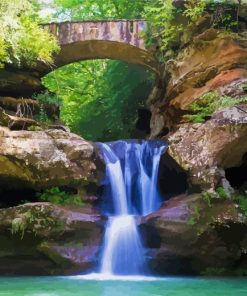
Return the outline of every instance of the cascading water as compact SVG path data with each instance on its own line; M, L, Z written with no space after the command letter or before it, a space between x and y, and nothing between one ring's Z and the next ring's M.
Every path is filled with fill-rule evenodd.
M103 196L106 206L105 211L109 217L104 240L103 253L101 263L101 273L107 275L136 275L141 274L145 265L144 255L144 251L139 233L136 224L135 215L146 215L157 209L160 205L161 200L159 194L157 185L158 171L161 154L166 150L166 143L159 141L125 141L121 141L106 143L97 143L106 165L106 171L104 183L105 191Z

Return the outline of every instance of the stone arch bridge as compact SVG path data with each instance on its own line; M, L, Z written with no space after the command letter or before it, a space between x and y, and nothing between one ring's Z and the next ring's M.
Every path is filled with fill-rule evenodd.
M158 74L159 70L158 64L152 52L147 50L144 43L143 34L147 26L146 20L110 20L106 21L90 21L68 22L46 24L42 26L58 38L61 49L60 53L55 58L55 67L60 67L67 64L82 60L95 59L116 59L144 66L148 69Z

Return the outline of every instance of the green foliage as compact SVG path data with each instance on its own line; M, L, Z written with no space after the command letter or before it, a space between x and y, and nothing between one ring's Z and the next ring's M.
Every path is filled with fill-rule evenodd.
M178 39L179 35L183 28L182 26L174 25L173 22L175 19L175 15L176 9L172 4L172 0L166 0L168 1L160 0L153 0L149 5L145 6L145 15L149 21L149 25L148 30L146 36L147 41L147 45L151 45L155 39L159 42L161 51L163 51L171 47L174 42Z
M32 125L28 127L27 130L30 131L42 131L45 129L40 126L34 125Z
M50 93L47 91L45 91L45 92L34 95L33 98L39 101L40 104L45 105L50 105L61 106L62 104L62 99L55 94Z
M206 192L202 192L202 196L203 200L207 203L209 207L212 207L211 201L212 203L212 198L211 194L205 191Z
M205 1L191 0L187 0L185 4L185 8L184 15L193 23L195 23L203 14L205 10L206 6L207 3Z
M205 1L187 0L185 4L184 12L175 8L172 4L173 0L154 0L145 5L145 10L144 17L148 20L149 24L148 29L146 34L147 46L152 45L152 43L158 42L159 48L161 52L164 52L171 49L177 51L180 40L181 34L185 31L191 31L192 27L204 13L206 6Z
M238 28L238 10L237 6L238 4L233 2L232 0L207 0L208 4L208 8L209 10L212 14L212 26L218 28L222 28L226 30L237 30ZM239 5L241 5L240 2Z
M245 86L242 86L242 89L247 92L247 85L243 85Z
M123 19L129 19L140 18L142 14L145 4L152 0L137 0L133 1L125 0L88 0L81 1L75 0L55 0L56 9L56 13L54 16L54 18L66 20L70 20L103 19L112 19L116 18Z
M234 194L233 199L237 202L238 202L239 205L241 209L244 213L247 218L247 194Z
M3 38L0 35L0 68L3 68L4 66L4 62L8 61L7 60L8 55L6 45Z
M47 126L50 122L47 114L45 110L43 105L41 103L40 108L40 110L38 115L34 117L36 118L35 119L41 123L46 125L47 123Z
M158 47L162 53L173 50L173 55L179 51L181 43L181 37L184 32L188 35L193 31L195 25L204 14L208 12L211 14L212 18L211 26L214 27L226 30L238 30L238 16L236 7L237 3L233 4L232 1L208 0L189 0L185 1L185 9L177 9L172 4L172 0L154 0L145 2L143 17L148 20L149 24L148 30L146 34L147 45L156 44L156 48Z
M25 231L26 225L25 221L21 218L15 218L14 220L13 218L11 232L12 234L16 234L20 233L21 237L21 239L23 239Z
M44 190L42 193L38 193L36 194L38 198L40 201L49 202L54 204L69 205L73 205L82 206L84 205L80 197L76 195L70 193L66 193L66 192L60 190L59 187L52 187L52 188Z
M195 114L193 114L185 115L185 118L191 122L198 123L202 123L204 122L211 117L214 112L224 108L229 107L245 102L247 102L247 97L239 98L234 98L226 96L220 96L217 92L213 91L212 91L205 94L198 99L189 106L189 111L190 111Z
M223 198L227 198L227 194L224 188L222 187L217 187L216 190L215 190L218 195Z
M35 222L34 221L35 219L33 215L31 210L28 210L28 211L21 215L21 216L14 219L13 218L11 229L11 233L14 234L19 234L21 235L21 239L23 239L25 231L29 223Z
M198 205L194 205L193 210L193 216L190 217L187 223L192 226L196 224L199 220L201 215L200 212L200 207Z
M80 135L89 140L98 141L103 141L112 140L118 138L130 138L137 116L137 109L144 106L148 93L151 92L153 75L145 70L137 66L118 61L104 60L93 60L68 65L53 72L43 78L43 84L51 91L64 101L61 108L61 119L70 127L72 131Z
M219 198L220 197L224 199L228 197L226 192L224 188L220 186L215 189L216 190L210 193L206 191L204 191L201 193L202 197L203 200L207 203L209 207L212 207L212 204L215 198Z
M35 5L33 5L36 1L26 0L19 0L15 1L1 0L0 7L0 65L3 66L3 63L7 62L19 66L23 65L26 66L35 66L38 61L49 63L53 63L52 55L59 51L59 47L55 38L55 37L43 29L38 24L39 19L34 9Z

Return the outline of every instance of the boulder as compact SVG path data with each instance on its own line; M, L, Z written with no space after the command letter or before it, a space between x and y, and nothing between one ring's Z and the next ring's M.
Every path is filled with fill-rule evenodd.
M95 209L84 207L77 208L60 206L47 203L30 203L15 207L6 209L0 209L0 275L37 275L72 274L85 272L96 266L102 238L102 232L104 224L104 219Z
M70 186L72 187L96 182L98 174L103 166L102 162L98 158L95 152L94 146L77 135L60 130L32 131L10 131L8 128L0 127L0 185L11 186L11 188L22 188L27 187L37 190L44 188L55 186Z
M140 227L146 247L150 250L146 253L149 260L149 264L153 272L160 274L202 274L210 272L221 272L228 275L233 274L242 269L247 268L246 252L247 232L247 221L245 216L239 209L238 205L229 200L204 200L200 194L188 195L184 195L173 198L163 204L161 209L143 218Z
M214 188L220 186L225 176L224 169L241 165L242 158L247 151L247 105L242 106L227 108L215 113L212 118L205 123L189 123L181 124L176 131L167 136L169 143L169 148L168 152L178 163L178 164L188 172L190 179L190 184L199 185L204 189Z

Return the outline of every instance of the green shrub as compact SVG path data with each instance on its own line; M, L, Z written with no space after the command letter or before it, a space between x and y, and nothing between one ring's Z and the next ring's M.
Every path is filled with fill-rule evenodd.
M83 206L84 204L80 197L76 195L70 193L66 193L66 192L60 190L59 187L52 187L52 188L44 190L42 193L38 193L36 194L38 198L40 201L49 202L55 204L68 205L72 205Z
M215 191L216 191L216 192L220 197L227 198L227 194L224 188L222 187L217 187Z
M0 0L0 7L0 66L7 62L15 65L16 66L35 66L39 61L50 64L53 62L53 54L58 52L60 48L59 49L58 43L55 37L38 25L39 20L32 1L28 0L18 0L14 1L4 0Z
M33 99L38 100L41 105L50 105L61 106L62 104L62 99L55 94L51 94L50 92L46 91L45 92L33 95Z
M190 30L190 26L197 22L197 21L203 14L205 10L206 5L205 1L187 0L185 4L185 9L183 12L173 6L172 0L155 0L149 2L144 8L145 11L144 16L148 21L149 23L148 29L145 36L147 46L152 45L155 39L159 43L159 47L161 51L171 50L175 44L179 42L181 33L185 30ZM180 23L176 20L181 18L181 15L186 18L187 22Z
M148 1L144 7L144 18L148 20L149 26L145 36L148 45L156 44L157 42L162 53L173 49L175 53L179 52L181 40L181 36L183 32L191 32L198 21L203 15L209 12L211 16L211 27L222 29L226 31L233 30L237 31L238 27L237 4L232 4L232 1L208 0L201 1L195 0L186 0L184 9L175 8L172 4L172 0L155 0L151 1Z
M196 224L199 221L200 217L200 207L196 205L195 204L192 210L193 210L192 216L189 219L187 223L187 224L192 226Z
M194 114L185 115L184 117L191 122L198 123L202 123L204 122L211 117L214 112L227 107L231 107L238 104L245 102L247 102L247 97L238 98L234 98L226 96L220 96L216 91L212 91L205 94L199 98L188 107L188 110Z
M202 192L202 196L203 200L207 203L210 208L212 205L211 203L212 197L209 193L205 191L206 192Z
M234 194L233 196L233 200L237 202L239 205L241 209L244 213L247 218L247 194Z
M11 231L12 234L18 234L18 232L21 236L21 239L23 239L25 231L28 225L29 224L33 222L34 222L35 219L30 209L26 213L22 214L23 215L12 220L12 224Z
M40 126L36 125L32 125L28 127L27 130L30 131L43 131L43 128Z

